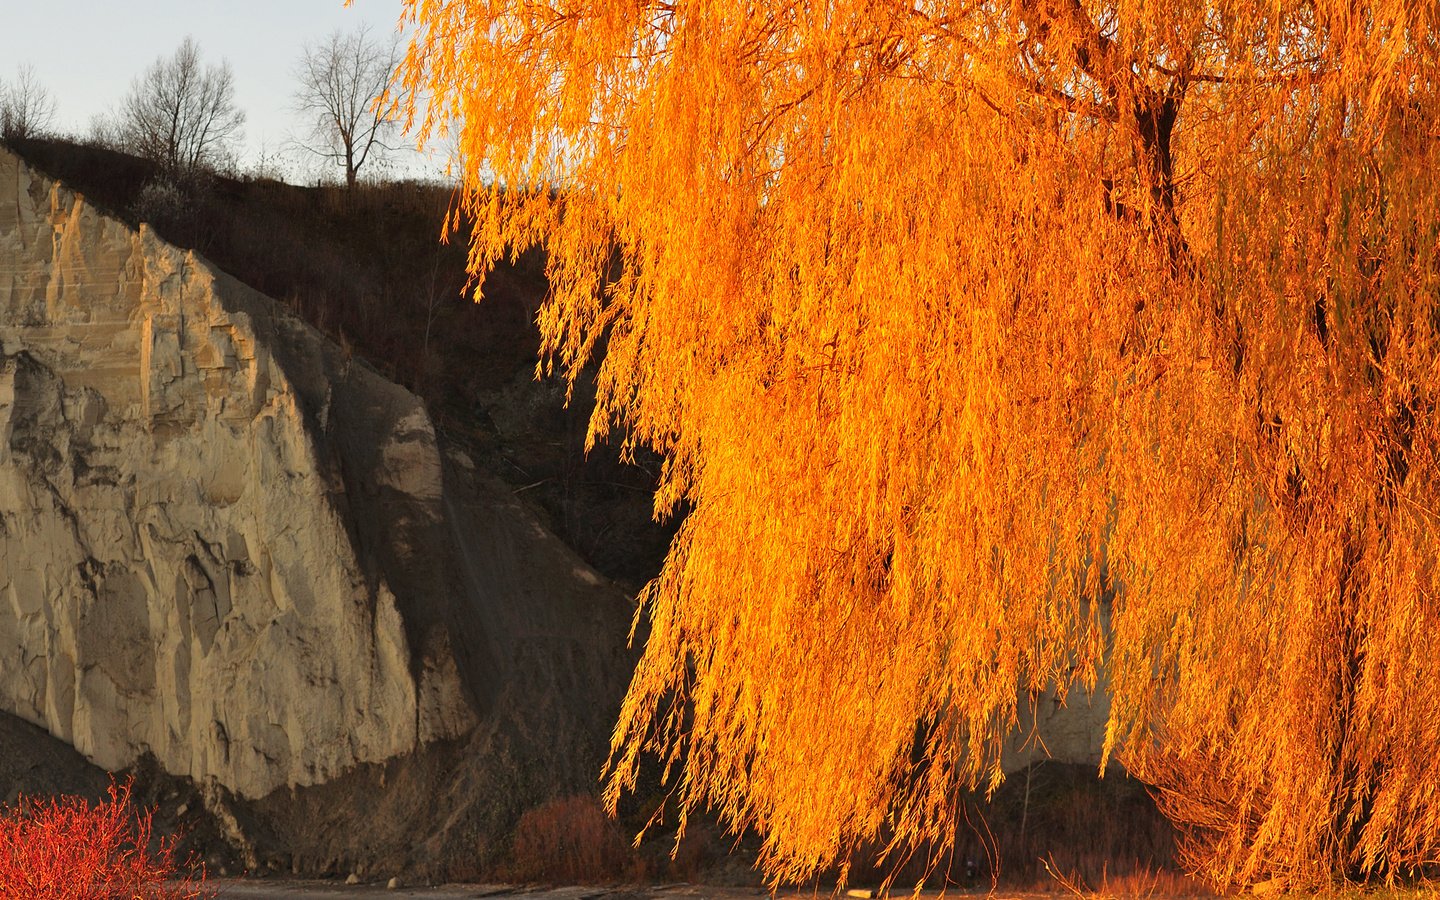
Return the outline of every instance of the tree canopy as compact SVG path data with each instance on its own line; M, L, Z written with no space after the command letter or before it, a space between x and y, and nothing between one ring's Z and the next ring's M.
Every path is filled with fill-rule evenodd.
M616 729L609 791L624 791L648 751L667 761L684 808L708 806L765 834L767 870L776 878L803 878L876 838L944 844L955 831L959 791L999 781L999 751L1027 695L1093 687L1103 671L1114 699L1105 750L1151 784L1185 833L1188 858L1220 886L1274 879L1292 885L1414 872L1440 851L1440 674L1437 670L1437 366L1440 362L1440 65L1440 8L1424 2L1094 2L1090 0L629 0L406 0L416 33L401 75L413 123L431 140L455 131L475 272L537 243L548 248L552 293L540 314L544 371L599 367L592 440L614 433L664 454L656 514L689 510L662 572L641 596L650 634Z

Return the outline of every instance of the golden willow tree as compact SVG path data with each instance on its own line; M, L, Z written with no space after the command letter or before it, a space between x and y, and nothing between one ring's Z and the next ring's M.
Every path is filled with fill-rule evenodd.
M1185 830L1188 858L1218 885L1403 876L1440 859L1440 603L1437 597L1437 394L1440 390L1440 9L1432 2L1172 2L868 0L407 0L415 38L401 76L409 110L423 136L455 133L476 275L505 254L544 244L554 291L541 311L544 365L571 378L599 363L592 440L616 433L665 457L656 513L689 510L661 574L642 594L650 635L615 732L610 797L630 786L644 754L669 760L679 800L763 832L771 876L802 879L878 838L941 847L955 832L961 791L999 782L999 752L1029 695L1092 687L1104 672L1114 699L1105 748L1155 787L1164 808Z

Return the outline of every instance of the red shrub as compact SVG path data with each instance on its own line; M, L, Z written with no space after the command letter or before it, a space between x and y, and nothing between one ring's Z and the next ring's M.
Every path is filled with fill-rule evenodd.
M617 824L606 815L595 798L587 795L577 795L552 800L526 812L520 819L515 829L511 870L509 876L518 880L587 883L605 882L621 877L631 865L633 856Z
M194 900L215 895L205 887L203 870L196 876L180 874L174 858L174 838L152 841L151 813L131 804L131 782L110 785L108 799L92 805L82 798L66 796L51 800L21 799L15 806L0 809L0 897L15 900Z

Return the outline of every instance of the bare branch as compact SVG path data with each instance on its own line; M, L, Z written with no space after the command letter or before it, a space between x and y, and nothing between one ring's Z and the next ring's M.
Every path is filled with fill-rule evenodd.
M53 123L56 106L53 98L45 87L36 78L33 67L27 64L19 67L15 81L9 84L0 84L0 138L8 143L37 137L47 132Z
M181 175L212 166L226 156L232 143L239 138L246 114L235 106L233 73L227 62L202 69L197 43L188 36L170 59L160 58L134 82L120 109L119 136L122 146L160 164L170 175Z
M385 141L397 125L390 106L383 99L399 60L399 43L395 35L386 40L374 37L366 27L347 34L337 30L320 44L306 46L297 65L298 88L295 95L296 110L312 119L308 143L299 143L304 150L344 167L347 187L354 187L360 170L369 159L392 149Z

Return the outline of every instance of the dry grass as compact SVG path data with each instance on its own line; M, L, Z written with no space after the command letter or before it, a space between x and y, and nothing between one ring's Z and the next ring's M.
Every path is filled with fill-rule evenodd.
M913 888L972 891L995 890L1124 898L1201 896L1210 893L1205 885L1188 877L1175 860L1175 834L1144 786L1117 769L1101 780L1092 766L1044 762L1010 775L989 799L978 793L968 796L956 818L963 824L951 847L940 849L924 845L905 858L877 857L880 844L862 848L852 856L847 885L859 888L887 885L896 897ZM825 873L817 883L822 889L839 876L838 870Z
M1102 900L1150 900L1154 898L1182 898L1215 896L1203 883L1183 873L1172 869L1150 869L1139 867L1132 868L1124 874L1112 878L1104 868L1097 886L1088 887L1054 867L1048 860L1044 862L1051 879L1050 883L1039 887L1038 890L1061 891L1077 896Z
M1380 887L1362 887L1356 886L1319 891L1311 895L1316 900L1440 900L1440 881L1432 880L1422 880L1415 883L1402 886Z
M988 802L974 799L965 817L970 826L957 840L957 858L970 863L977 876L971 883L996 883L1032 890L1064 890L1068 887L1090 892L1110 889L1124 896L1146 896L1150 885L1166 885L1158 894L1194 893L1194 889L1180 890L1183 877L1175 860L1175 834L1142 784L1117 771L1100 780L1092 767L1044 762L1012 775Z

